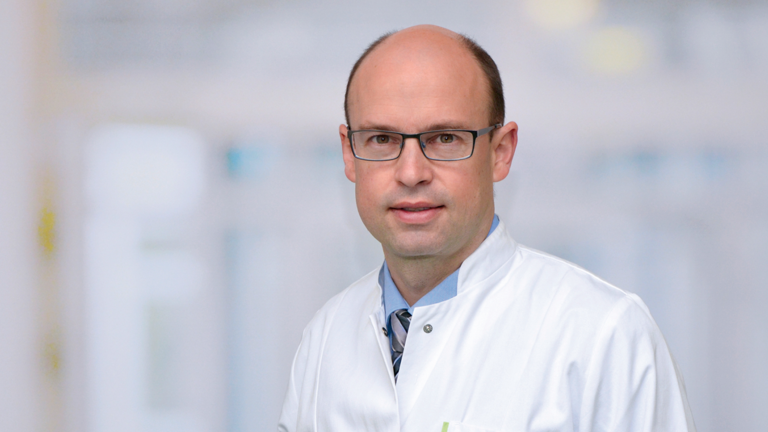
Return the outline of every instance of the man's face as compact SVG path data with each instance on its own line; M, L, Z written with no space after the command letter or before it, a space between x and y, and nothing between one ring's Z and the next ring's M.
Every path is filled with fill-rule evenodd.
M382 245L387 258L396 256L402 258L466 256L481 242L490 227L493 216L493 182L505 177L509 167L498 169L489 134L477 138L474 153L469 159L458 161L432 161L425 158L416 139L408 139L399 158L391 161L367 161L355 159L351 151L346 128L343 124L340 128L347 177L355 183L357 206L362 220L370 232ZM488 126L488 88L483 73L471 55L456 41L439 34L400 37L396 34L378 48L362 63L353 80L349 97L350 128L355 129L375 129L414 133L440 129L462 129L477 130ZM493 142L502 138L497 129Z

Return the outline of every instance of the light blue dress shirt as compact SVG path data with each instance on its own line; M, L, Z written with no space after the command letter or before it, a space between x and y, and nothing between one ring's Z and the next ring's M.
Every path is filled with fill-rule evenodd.
M403 309L407 309L409 313L413 314L413 309L417 307L430 305L450 299L457 295L457 289L459 269L456 270L439 284L411 306L404 299L393 281L386 262L385 261L379 274L379 283L383 287L382 300L384 307L387 324L387 334L391 336L390 315L396 310ZM496 228L499 222L498 216L494 215L492 225L486 237L492 233Z

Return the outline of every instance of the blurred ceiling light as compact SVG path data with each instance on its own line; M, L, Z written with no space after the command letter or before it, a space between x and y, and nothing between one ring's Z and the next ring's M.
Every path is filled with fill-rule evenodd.
M529 16L535 23L548 30L563 30L571 28L588 21L596 14L600 0L525 0L525 8Z
M624 27L616 26L605 28L595 33L587 40L584 51L584 59L587 68L593 72L604 75L613 75L626 74L637 70L647 62L648 56L648 46L638 32Z

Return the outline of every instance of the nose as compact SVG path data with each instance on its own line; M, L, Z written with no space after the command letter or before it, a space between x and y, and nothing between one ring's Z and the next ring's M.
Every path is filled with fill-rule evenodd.
M416 138L408 138L405 142L401 154L397 160L395 178L399 182L408 187L414 187L423 183L429 183L432 179L432 164L430 160L426 158L421 149L421 145Z

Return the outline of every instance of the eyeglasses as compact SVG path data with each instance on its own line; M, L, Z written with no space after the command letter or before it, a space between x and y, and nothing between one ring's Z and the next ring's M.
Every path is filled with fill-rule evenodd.
M501 123L479 130L460 130L450 129L430 131L414 134L406 134L397 132L377 130L349 130L348 134L354 156L358 159L370 161L387 161L397 159L401 154L406 139L413 138L418 139L422 152L427 159L437 161L456 161L466 159L472 156L477 137L484 135L497 128L501 127Z

